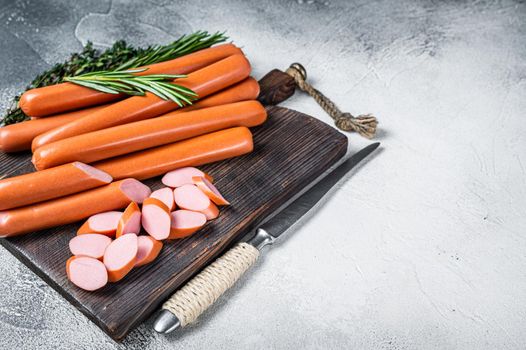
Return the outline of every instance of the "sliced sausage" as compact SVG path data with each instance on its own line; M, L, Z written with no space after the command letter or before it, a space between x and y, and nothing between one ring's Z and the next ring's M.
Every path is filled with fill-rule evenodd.
M121 99L126 96L118 94L108 94L84 87L71 83L62 83L58 84L26 91L21 97L19 104L25 114L34 117L42 117L63 112L87 107ZM231 44L224 44L211 48L205 49L171 60L146 66L140 68L146 68L146 71L135 73L136 75L157 74L186 74L202 68L229 56L236 54L243 54L240 49Z
M179 187L174 190L174 198L176 203L180 208L199 212L203 213L209 221L210 220L214 219L219 215L219 211L216 205L211 202L210 198L203 193L197 186L193 185L184 185Z
M155 191L154 190L150 196L150 198L155 198L159 200L165 204L168 208L170 212L174 210L175 208L175 203L173 195L173 191L172 189L168 187L164 187Z
M105 266L101 261L91 257L81 256L73 256L66 261L66 270L68 278L72 283L78 287L87 291L94 291L103 287L108 283L108 274Z
M95 163L94 166L110 174L116 179L131 177L138 179L146 179L161 175L178 168L189 166L197 166L222 160L251 152L253 148L253 142L251 133L246 127L239 127L219 131L172 144L134 153Z
M85 234L83 235L74 237L70 240L69 245L70 250L73 255L78 256L86 256L101 260L103 256L106 249L112 241L110 237L100 234Z
M80 192L105 185L112 181L112 177L108 174L91 166L79 162L75 162L38 172L30 173L10 178L0 180L0 210L10 209L61 197Z
M193 177L206 177L211 183L214 179L209 175L198 169L194 167L184 167L169 172L165 174L162 178L162 183L169 187L174 188L182 186L188 184L193 184Z
M116 239L107 247L103 257L103 262L108 272L108 280L111 282L116 282L124 278L132 269L135 265L138 251L138 237L133 234L125 234Z
M128 206L120 218L117 225L116 234L117 238L124 234L132 233L139 235L141 228L141 212L139 207L136 202L131 202Z
M156 259L160 252L163 246L163 243L154 239L153 237L147 235L138 236L138 250L136 262L136 267L145 265L152 262Z
M204 226L207 220L205 215L203 213L187 210L181 209L183 210L177 210L171 213L171 227L169 239L177 239L186 237L191 235Z
M82 235L92 233L96 233L108 236L109 237L115 237L116 232L119 221L121 218L123 213L119 211L111 211L107 212L96 214L90 217L77 231L77 235Z
M177 104L170 100L164 100L148 91L145 96L135 96L113 104L101 110L49 131L34 139L32 147L36 149L48 143L106 128L156 117L179 108ZM250 73L250 65L247 59L242 55L233 55L190 74L185 78L177 79L173 82L191 89L201 98L205 97L240 81L248 77Z
M203 176L193 176L192 179L194 185L195 185L217 205L228 205L230 204L220 193L214 185Z
M170 231L170 211L166 205L158 199L152 198L146 198L142 207L142 225L147 233L157 240L162 240L168 238Z
M22 122L5 126L0 128L0 151L7 152L16 152L30 150L33 139L39 135L48 131L103 108L108 105L103 105L52 116L45 118L29 120Z
M64 197L20 208L0 212L0 237L9 237L58 226L73 223L99 213L123 208L133 201L140 203L151 194L150 188L135 179L125 179L105 186Z
M262 124L267 118L266 109L257 101L252 100L206 108L179 114L175 116L169 113L163 116L146 120L121 125L68 138L47 144L35 150L32 161L36 169L41 170L73 161L80 161L88 163L159 146L220 130L238 126L252 127Z

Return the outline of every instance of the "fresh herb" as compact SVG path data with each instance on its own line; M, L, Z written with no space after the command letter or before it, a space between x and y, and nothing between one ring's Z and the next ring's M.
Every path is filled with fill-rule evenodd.
M63 81L67 77L77 76L96 71L108 71L123 70L149 64L157 63L176 58L183 55L200 50L225 41L229 39L222 33L209 34L205 31L199 31L192 34L183 36L168 45L160 46L156 45L145 48L135 48L122 40L115 42L112 47L102 52L95 49L90 41L81 52L72 54L70 58L63 63L57 64L37 77L27 86L25 90L57 84ZM0 119L0 126L21 122L28 118L18 106L20 95L14 97L12 103L5 116Z
M170 81L178 78L185 78L186 75L157 74L137 76L133 74L146 71L148 69L134 69L136 70L112 71L97 71L77 76L64 78L64 80L70 82L106 93L115 94L123 93L129 95L136 95L143 96L145 92L149 92L163 99L173 101L181 107L192 102L197 96L195 92L183 86Z

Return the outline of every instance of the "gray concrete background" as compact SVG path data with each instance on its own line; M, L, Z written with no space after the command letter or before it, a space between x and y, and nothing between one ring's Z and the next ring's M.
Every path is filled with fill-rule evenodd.
M285 68L296 60L306 65L312 82L345 109L355 113L372 112L379 117L383 152L347 180L312 216L263 258L250 274L195 325L178 334L163 337L151 331L151 319L118 345L6 251L0 249L0 349L86 349L119 348L141 349L322 348L399 349L526 349L526 183L526 5L521 1L277 1L93 1L0 1L0 108L38 72L75 51L89 39L103 47L122 37L136 44L163 43L194 29L225 30L243 48L253 63L256 78L275 67ZM299 93L285 105L327 121L331 121L311 99ZM350 134L350 153L368 142Z

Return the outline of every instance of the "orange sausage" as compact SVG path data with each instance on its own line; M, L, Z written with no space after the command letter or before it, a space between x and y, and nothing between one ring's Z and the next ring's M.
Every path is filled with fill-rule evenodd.
M17 152L31 149L31 144L34 138L41 134L79 118L103 108L107 107L108 105L99 106L88 108L66 113L39 119L34 119L6 126L0 128L0 150L4 152Z
M20 208L0 212L0 237L9 237L28 233L44 229L72 223L81 220L98 213L124 208L132 201L141 202L150 195L151 191L147 186L134 179L126 179L121 181L115 182L102 187L64 197Z
M222 160L251 152L253 148L252 134L247 127L237 127L219 131L147 150L134 153L95 163L93 166L110 174L116 179L131 177L138 179L146 179L158 176L178 168L189 166L197 166Z
M151 118L167 113L178 108L177 104L171 101L162 99L148 92L145 96L135 96L113 104L106 108L47 132L34 139L32 146L35 149L49 143L70 137L123 124ZM249 76L251 67L244 55L233 55L190 74L185 79L177 79L173 82L191 89L201 98L207 96L243 80Z
M74 162L40 172L30 173L6 179L0 180L0 210L10 209L44 201L80 192L108 184L112 181L112 177L106 173L88 165L78 162Z
M84 108L121 99L126 96L119 94L109 94L98 91L71 83L63 83L29 90L24 93L19 101L19 105L26 115L33 117L43 117L67 111ZM211 48L205 49L168 61L142 67L148 69L144 72L136 73L137 75L154 74L186 74L202 68L229 56L236 54L242 54L241 50L232 44L224 44Z
M261 124L266 120L267 114L265 109L258 101L252 100L206 108L179 114L175 116L171 113L155 118L117 126L80 135L47 144L39 148L34 152L32 161L36 169L41 170L73 161L80 161L89 163L182 140L220 130L238 126L253 127Z

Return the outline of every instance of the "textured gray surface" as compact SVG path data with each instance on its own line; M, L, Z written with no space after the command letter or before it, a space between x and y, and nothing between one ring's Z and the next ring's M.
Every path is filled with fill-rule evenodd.
M526 5L519 1L397 1L226 1L213 3L202 1L53 1L0 0L0 105L4 108L11 95L22 87L33 75L91 40L104 47L120 37L138 44L165 42L193 29L226 30L250 57L257 78L274 67L285 67L294 60L305 64L315 85L353 113L374 112L380 119L383 152L353 175L311 218L265 255L255 269L193 327L167 337L151 332L151 319L132 333L121 345L114 342L6 251L0 250L0 349L186 348L255 348L516 349L525 348L526 290L526 170ZM285 105L329 121L311 99L298 94ZM351 153L368 142L355 135L350 135Z

